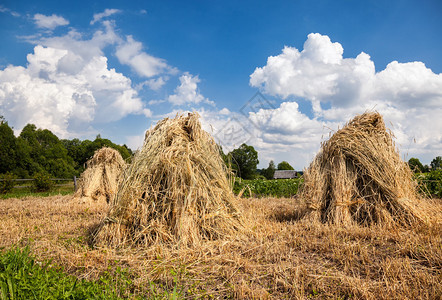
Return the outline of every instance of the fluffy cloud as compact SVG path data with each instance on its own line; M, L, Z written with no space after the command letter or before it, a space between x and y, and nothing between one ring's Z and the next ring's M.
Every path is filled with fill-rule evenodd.
M250 77L250 85L260 87L265 93L279 96L285 99L290 96L302 97L312 101L315 111L320 112L320 102L330 102L336 106L347 106L364 92L364 84L371 81L375 73L375 67L369 56L363 52L354 59L343 59L343 47L338 43L332 43L328 36L323 36L319 34L310 34L304 45L304 50L300 52L294 47L284 47L281 55L268 57L266 66L256 69Z
M251 112L248 117L238 112L232 112L225 108L220 110L212 109L198 109L197 111L201 117L201 122L204 129L209 132L222 147L225 153L229 152L238 147L243 143L252 145L259 151L259 157L262 167L266 167L268 162L271 160L278 162L285 160L290 162L292 166L301 171L311 159L319 148L319 144L323 136L327 134L330 126L335 127L335 123L309 119L299 111L298 104L294 102L283 102L281 106L275 109L261 109L256 112ZM171 114L166 115L172 117L177 113L182 111L175 111Z
M110 16L114 14L119 13L122 11L118 9L105 9L105 11L101 13L94 14L93 16L93 20L91 20L90 24L92 25L104 18Z
M150 115L150 111L146 109L138 96L136 91L132 88L130 79L112 69L108 69L106 56L97 56L87 59L67 49L58 49L50 47L36 46L33 54L28 54L28 64L26 68L22 67L10 66L0 72L0 105L6 117L10 120L18 131L27 123L33 123L40 127L47 128L62 137L67 137L71 131L80 132L88 129L91 122L108 122L117 120L129 114L139 114Z
M110 21L103 21L103 29L99 29L95 31L90 39L85 38L81 33L74 29L71 29L66 35L45 37L35 40L30 40L28 41L34 44L59 49L69 49L69 51L73 53L83 60L87 61L97 56L104 56L103 49L108 46L122 42L122 39L115 33L114 24Z
M166 75L165 77L161 76L160 77L147 80L137 85L137 89L141 90L144 86L148 86L151 90L156 91L160 90L164 85L168 79L168 78Z
M73 29L69 31L67 35L42 38L36 41L31 42L50 47L61 49L68 49L77 54L83 59L88 60L96 56L104 56L103 49L110 45L115 45L115 54L121 64L129 66L137 75L153 79L144 84L155 90L160 88L167 81L167 76L155 78L150 78L153 77L168 74L174 75L178 72L176 68L169 66L165 60L160 58L155 57L147 53L142 51L143 45L139 41L134 40L132 36L128 36L124 39L117 34L114 29L115 25L112 21L107 20L102 22L103 28L96 31L90 39L84 39L82 34Z
M175 94L169 95L167 100L174 105L194 104L205 103L213 105L213 102L209 100L199 93L198 88L198 84L201 80L197 76L193 76L186 72L179 78L180 84L175 90Z
M440 116L442 112L442 74L435 74L421 62L399 63L395 61L388 64L384 71L376 72L374 64L369 55L362 52L355 58L343 58L343 47L338 43L333 43L328 36L310 33L302 51L292 47L285 46L280 55L269 57L265 66L257 68L250 77L250 84L261 89L265 93L283 98L298 97L310 101L313 109L313 118L307 116L308 112L299 112L294 102L284 102L279 108L261 113L261 118L266 117L260 122L262 126L264 142L271 143L278 141L287 141L295 146L303 142L296 140L310 137L319 145L319 134L312 129L318 127L320 122L336 130L338 124L343 124L356 114L375 109L383 114L388 124L392 124L392 128L403 154L414 155L428 161L442 151L442 122ZM250 118L258 118L259 114L250 114Z
M315 119L311 119L299 111L298 103L294 102L283 102L278 108L269 110L261 109L255 113L251 112L249 116L250 120L259 127L263 141L272 144L277 143L284 144L305 143L309 144L322 134L321 128L323 127L323 123Z
M130 36L121 37L115 29L116 25L113 21L101 19L119 11L107 10L102 14L95 15L95 22L100 21L101 26L89 38L72 27L66 35L56 36L49 32L23 38L27 41L35 45L33 53L28 54L26 66L9 66L0 71L0 106L2 113L18 133L26 123L34 123L39 127L48 128L60 137L89 136L96 133L94 127L101 127L107 123L117 121L129 115L143 115L148 118L152 118L152 113L141 100L138 94L145 86L154 91L161 89L170 77L177 74L178 70L168 65L166 61L143 52L143 45ZM197 91L198 78L185 73L182 78L182 83L170 99L195 104L202 102L210 102ZM128 65L141 77L148 77L146 81L133 85L130 79L109 66L105 51L112 51L122 64ZM133 137L131 143L138 139ZM43 20L38 15L36 19ZM166 102L167 98L160 101Z
M42 14L35 14L33 19L34 19L36 25L41 28L44 28L52 30L57 27L60 26L64 26L69 24L69 21L60 16L53 14L50 16L46 16Z
M177 70L171 67L167 64L165 60L150 55L142 51L142 44L134 40L132 36L128 35L124 43L122 43L118 46L116 51L116 55L120 63L128 65L139 75L145 77L152 77L164 73L171 73L176 74Z

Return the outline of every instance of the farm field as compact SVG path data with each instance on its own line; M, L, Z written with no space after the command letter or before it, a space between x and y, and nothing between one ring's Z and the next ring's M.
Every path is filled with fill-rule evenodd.
M169 247L131 248L127 249L95 248L90 245L91 234L107 213L107 205L92 205L72 200L72 195L62 196L13 198L0 200L0 247L2 252L15 247L29 247L37 262L41 263L50 261L50 265L63 267L64 272L93 282L105 274L115 274L116 281L122 269L127 276L124 289L115 284L116 293L123 298L237 298L304 299L308 298L363 299L441 299L442 292L442 199L427 200L430 227L403 229L374 226L370 227L326 225L304 218L304 206L295 198L240 198L238 205L247 223L248 232L234 238L208 242L191 249L173 249Z

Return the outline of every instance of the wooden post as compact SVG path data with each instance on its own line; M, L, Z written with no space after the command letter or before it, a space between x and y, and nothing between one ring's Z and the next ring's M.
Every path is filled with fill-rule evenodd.
M78 191L77 190L77 180L76 176L73 177L74 183L74 192Z

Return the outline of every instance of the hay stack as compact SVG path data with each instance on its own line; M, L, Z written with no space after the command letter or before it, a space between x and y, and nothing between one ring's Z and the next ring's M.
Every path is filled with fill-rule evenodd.
M343 128L337 131L329 140L322 144L321 150L314 159L304 176L304 183L300 197L306 201L315 218L324 222L330 222L345 225L357 223L362 225L379 224L393 224L410 225L416 222L422 222L425 218L419 211L417 204L419 200L415 183L412 179L412 173L407 164L402 161L392 139L392 134L386 129L382 116L378 113L371 112L358 115Z
M106 147L103 147L95 152L92 158L88 161L86 170L83 172L79 181L79 185L74 197L80 199L85 202L93 202L97 201L104 202L104 201L109 202L116 192L118 179L122 172L126 164L118 151L114 149Z
M167 244L183 246L199 245L202 240L212 240L232 234L240 227L240 220L237 210L233 205L234 197L226 173L226 168L219 153L218 147L211 136L201 128L198 114L194 113L187 116L178 116L173 119L165 118L152 129L147 132L143 147L134 157L132 163L125 171L116 196L112 202L111 209L94 239L99 244L118 246L130 244L141 244L145 246Z

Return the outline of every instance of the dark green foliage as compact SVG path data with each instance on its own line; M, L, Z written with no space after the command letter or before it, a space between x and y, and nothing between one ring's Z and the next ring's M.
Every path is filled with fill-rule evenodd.
M420 161L416 158L410 158L408 162L408 164L411 170L416 173L420 173L424 171L424 167Z
M5 174L0 174L0 192L1 194L5 194L11 191L13 191L12 190L14 186L14 181L13 181L16 177L16 176L9 172Z
M268 168L262 170L262 174L265 178L269 180L274 178L273 177L275 172L275 165L273 161L272 159L269 163L269 164Z
M438 157L434 158L430 164L430 165L432 169L433 170L442 169L442 156L436 156Z
M43 192L50 191L53 187L53 182L50 177L50 175L44 172L38 172L33 176L34 181L32 181L34 191L39 192Z
M230 161L231 159L232 168L236 173L236 175L244 179L253 179L255 176L257 166L259 162L258 158L258 154L254 147L244 144L242 144L239 148L235 149L228 154Z
M425 173L417 175L417 180L421 187L421 191L427 195L428 196L433 196L438 198L442 198L442 170L440 169L438 170L434 170L428 173Z
M66 274L59 268L52 266L50 261L41 263L31 256L28 248L20 249L16 248L0 254L0 299L108 299L122 299L130 296L130 289L131 281L124 271L108 272L97 281L93 282L82 280Z
M133 153L126 145L121 146L115 144L109 140L101 138L102 137L98 135L94 141L87 140L81 141L79 139L67 140L63 140L61 141L68 152L68 155L73 159L75 168L77 171L77 175L84 171L86 162L94 155L95 151L104 147L109 147L119 151L123 159L127 160L131 157Z
M294 170L294 169L288 162L284 161L282 161L282 162L278 164L277 169L280 170Z
M32 124L28 124L23 129L17 140L23 140L27 146L24 150L24 155L26 158L27 169L30 175L40 172L45 171L56 177L65 178L75 176L74 161L68 154L68 152L60 140L53 133L46 129L36 129L36 126Z
M16 154L16 143L14 134L12 128L10 128L7 122L0 116L0 174L5 172L11 171L15 168Z
M302 178L291 179L269 180L263 180L259 179L253 180L241 180L237 178L235 181L233 189L234 193L237 194L243 190L243 197L248 197L252 196L263 197L271 196L276 197L291 197L297 194L299 186L302 181Z
M0 174L10 172L21 178L29 178L40 172L45 172L56 178L69 178L74 176L79 176L84 170L85 163L92 157L95 151L105 146L113 148L120 152L124 160L129 160L133 153L126 145L121 146L99 136L93 141L86 140L82 141L78 139L68 140L60 140L50 131L46 129L37 129L36 125L30 124L26 125L22 130L19 136L15 137L13 131L4 118L0 116Z

